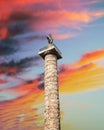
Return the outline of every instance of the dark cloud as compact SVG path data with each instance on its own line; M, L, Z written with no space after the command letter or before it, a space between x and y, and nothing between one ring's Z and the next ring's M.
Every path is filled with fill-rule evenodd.
M13 60L7 63L4 63L0 64L0 68L2 68L0 70L0 74L13 75L15 75L22 72L26 70L26 68L33 66L37 66L41 64L40 59L40 57L39 56L36 56L32 57L26 58L19 60L21 61L16 62Z
M46 38L46 36L44 35L34 35L32 36L28 36L21 39L27 41L38 40L45 40Z
M46 37L44 35L36 34L36 32L37 32L35 28L33 28L33 26L36 27L37 20L37 18L38 20L37 15L36 16L36 18L30 10L27 11L25 10L20 9L22 10L17 11L19 10L15 10L10 13L9 16L4 19L0 19L0 54L1 56L5 55L9 55L14 53L18 51L19 51L19 50L22 44L26 44L24 43L29 42L33 40L44 40Z
M46 40L46 35L39 35L41 34L38 35L34 34L34 31L32 35L31 33L31 31L30 33L26 33L20 36L16 37L16 40L17 38L20 44L23 43L24 44L25 42L25 46L27 42L28 43L35 40Z
M42 73L38 76L37 81L38 79L39 83L37 87L38 89L43 90L44 88L44 73Z
M33 57L25 58L16 63L18 67L19 66L21 68L25 68L30 66L33 65L37 66L40 65L41 58L39 57L41 56L35 56Z
M16 39L8 38L7 39L1 40L0 43L0 56L5 55L9 55L15 53L19 48L18 44L17 46L18 41Z
M9 24L8 27L8 37L12 37L17 35L25 33L27 29L27 24L23 22L16 22L12 24Z
M11 13L7 21L8 23L8 34L9 36L13 36L25 33L26 32L29 30L29 26L30 22L32 22L33 19L32 14L31 16L28 12L22 11L15 11Z
M29 21L33 19L33 16L27 12L19 11L16 11L12 12L12 13L9 17L9 21L15 22L16 20L16 22L19 21Z
M28 80L24 82L27 84L32 84L33 82L33 80Z
M39 82L43 81L44 77L44 73L41 73L38 77L38 79L37 79Z
M8 19L2 20L0 20L0 56L13 54L15 52L18 50L19 50L19 46L18 44L20 41L19 40L14 38L14 36L22 34L26 32L27 29L28 31L28 23L23 21L23 19L28 19L28 14L20 12L12 12L10 16L9 15Z
M20 11L15 11L11 12L9 16L6 18L2 17L0 20L0 37L1 41L2 39L14 37L14 36L22 34L29 31L29 26L30 24L33 20L33 16L24 10L24 11L22 10Z
M38 86L37 87L38 89L43 90L44 90L44 82L40 82Z
M58 67L58 73L61 73L67 70L67 67L64 65L62 65Z

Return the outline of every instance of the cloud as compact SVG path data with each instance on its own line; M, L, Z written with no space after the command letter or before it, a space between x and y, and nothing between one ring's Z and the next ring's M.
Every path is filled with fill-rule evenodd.
M15 129L17 128L22 129L20 130L29 128L32 129L38 129L42 130L43 129L43 125L40 122L41 119L42 121L42 116L37 112L39 112L39 108L38 107L36 108L33 106L35 105L40 102L42 101L40 99L39 101L39 97L37 101L37 96L39 96L42 98L42 95L41 94L39 95L39 91L36 92L35 89L31 91L31 92L24 96L22 96L19 98L17 98L11 101L11 100L3 102L0 103L0 120L2 123L0 124L0 128L5 129ZM12 97L13 97L13 90L11 93L11 97L10 95L9 98ZM9 92L8 90L6 98L9 94ZM21 121L21 117L24 117L23 121L22 119ZM18 89L17 91L17 96L18 94ZM19 127L18 128L18 123L19 123ZM25 87L24 90L25 92ZM29 87L28 88L29 90ZM16 94L16 91L15 92ZM8 109L5 109L6 108ZM4 125L5 124L7 125Z
M43 0L38 0L40 1L36 0L27 0L23 1L19 0L14 1L12 0L13 4L19 6L24 6L30 4L34 4L41 3L46 4L51 2L52 1L53 3L53 0L51 0L47 1L47 2Z
M59 70L59 80L60 92L70 93L74 93L87 91L95 89L103 88L104 82L103 78L104 74L104 66L100 66L102 63L102 60L103 60L102 57L104 57L104 50L102 49L103 50L98 50L87 53L85 55L84 54L80 60L73 64L66 65L62 65Z
M44 90L44 82L40 82L38 86L37 86L40 90Z
M35 79L36 80L30 80L32 81L28 80L26 81L24 80L21 84L14 87L9 88L1 89L0 93L0 97L3 97L1 98L0 99L1 102L14 100L20 98L22 98L24 96L29 95L33 90L35 94L38 90L39 91L38 87L37 86L39 82Z
M46 36L44 35L36 35L35 33L35 35L31 33L29 33L25 35L20 38L20 41L22 41L26 43L27 42L29 42L35 40L45 40L46 38Z
M8 18L4 20L1 20L0 27L1 28L0 31L0 40L2 40L6 38L11 38L11 37L25 33L27 30L28 32L28 24L30 23L28 23L32 18L33 17L29 14L23 11L16 11L18 12L13 11L10 15L9 17L8 15Z
M104 57L104 49L100 49L98 50L94 50L96 51L89 52L83 55L79 61L78 60L77 65L81 65L86 64L90 62L92 63L93 62L99 59Z
M102 11L94 12L95 11L91 12L88 10L83 10L79 12L66 10L62 9L64 10L53 10L53 11L51 10L46 12L46 15L43 14L43 12L40 12L40 16L44 16L44 19L42 19L41 22L42 24L40 25L46 26L46 24L49 28L49 26L54 27L58 27L63 26L76 29L84 27L82 26L89 23L92 21L93 21L98 18L104 16L104 13L103 15ZM46 23L44 20L45 19L47 19ZM57 21L54 20L57 19ZM101 14L99 15L96 14Z
M72 1L72 0L69 1L65 0L66 2L61 1L55 2L52 0L47 1L47 2L43 0L38 1L36 0L29 0L31 1L26 0L25 2L16 0L9 3L8 2L4 0L4 2L0 2L1 11L0 14L0 29L1 27L0 34L0 38L1 40L6 38L9 37L15 37L13 36L24 34L24 33L35 32L34 37L35 37L39 39L40 34L37 32L47 32L47 30L49 30L56 35L55 37L59 39L63 39L70 38L77 35L73 34L73 35L68 31L71 27L71 29L79 29L83 28L83 26L99 18L104 16L104 10L93 11L87 8L86 5L91 5L98 2L99 1L90 1L84 2L81 0L75 1L77 0ZM60 27L66 27L67 29L67 31L62 34ZM73 8L77 9L73 11ZM37 37L37 33L38 35L38 37ZM59 31L54 31L57 30Z
M11 92L7 90L8 91L1 91L0 94L0 102L7 101L17 98L18 96L16 92Z
M15 22L24 21L28 21L33 19L34 18L30 15L32 14L27 13L29 12L19 11L18 10L13 12L12 12L9 17L8 21Z
M0 102L4 102L8 101L17 100L19 99L27 96L34 92L35 95L39 96L39 94L42 94L44 89L44 80L43 82L44 78L42 73L41 76L40 74L37 78L31 79L29 79L19 78L15 76L11 76L12 80L15 80L16 83L17 81L21 83L18 84L10 87L5 88L7 87L2 87L0 90L0 95L1 99L0 97ZM7 83L6 79L4 82L4 80L0 80L1 81L0 84L5 84ZM38 97L38 98L42 99L39 97Z
M7 80L4 80L0 79L0 85L3 84L7 83Z
M0 43L0 56L10 55L18 51L16 50L19 50L19 46L17 45L18 41L14 39L8 38L7 39L1 40Z
M40 57L38 56L33 56L35 57L31 57L27 58L29 57L19 60L21 61L17 61L17 62L13 60L9 62L4 62L0 64L0 69L1 67L0 71L0 74L5 74L11 76L11 75L15 75L19 73L23 73L21 72L26 71L26 67L27 68L34 65L34 66L38 66L42 63L40 61Z
M71 38L76 36L76 34L55 34L55 37L53 34L54 39L61 40Z
M0 30L0 40L5 38L7 36L7 32L8 32L6 27L1 27Z

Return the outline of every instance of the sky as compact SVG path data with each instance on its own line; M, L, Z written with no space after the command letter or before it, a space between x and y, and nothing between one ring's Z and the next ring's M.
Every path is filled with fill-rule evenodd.
M64 130L104 130L104 111L104 105L103 101L104 97L104 0L56 0L58 1L50 0L0 0L0 130L42 130L44 127L44 70L44 61L38 54L40 49L47 45L48 41L47 42L46 36L51 33L54 40L54 43L59 49L62 53L63 58L58 61L58 76L59 86L61 117L61 128Z

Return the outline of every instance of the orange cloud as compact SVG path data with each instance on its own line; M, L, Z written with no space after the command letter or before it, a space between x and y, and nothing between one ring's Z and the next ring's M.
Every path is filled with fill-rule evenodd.
M99 49L101 50L97 50L95 51L89 52L83 55L81 59L76 63L73 65L81 65L86 64L90 62L92 63L96 61L97 60L102 59L100 58L104 58L104 49Z
M36 105L35 102L37 101L37 97L34 92L31 92L30 95L26 96L16 100L8 102L2 103L0 103L0 122L3 122L0 124L0 128L5 129L10 129L17 128L22 130L23 129L31 128L31 130L36 129L42 130L43 126L42 127L42 122L40 125L40 120L42 120L41 114L40 116L38 113L38 109L33 108L34 105ZM38 102L39 104L39 99Z
M41 16L42 16L41 19L41 21L38 21L41 23L41 27L47 27L45 26L50 27L57 27L64 26L73 28L77 28L79 26L81 27L82 22L83 23L85 24L90 22L91 20L90 12L87 11L75 12L70 11L66 10L55 10L57 11L53 10L54 11L49 10L51 11L46 11L45 15L43 11L38 12L38 15ZM42 18L44 15L44 19ZM92 15L94 15L93 13Z
M86 54L76 63L72 65L68 65L63 67L63 71L59 74L59 81L60 91L63 92L72 93L86 91L99 88L104 87L104 79L103 81L104 73L104 67L102 67L98 66L98 65L100 61L99 59L103 57L104 57L104 50L98 50L96 51L90 52ZM97 62L94 61L96 60ZM104 62L104 59L103 60Z
M13 91L19 94L20 96L21 94L23 95L13 100L2 102L0 104L0 122L3 122L0 124L0 128L5 129L13 129L17 128L22 130L25 129L32 129L30 130L37 129L42 130L43 128L43 117L42 115L38 113L39 109L38 107L34 107L38 104L42 102L43 102L43 91L37 88L38 82L37 80L33 80L33 81L23 85L17 86L18 87L8 89L8 90L13 92ZM24 94L25 92L25 96ZM41 119L41 123L40 121Z
M30 93L34 91L34 96L39 96L43 91L43 89L39 88L38 89L39 81L36 79L34 80L24 81L26 80L22 81L22 83L21 84L13 87L1 89L1 91L3 94L4 95L0 101L8 101L15 100L24 96L27 97L25 96L30 95ZM3 80L0 80L0 84L3 84L4 82ZM21 79L19 80L24 80L22 79ZM8 92L8 96L7 94ZM6 80L5 82L6 83Z

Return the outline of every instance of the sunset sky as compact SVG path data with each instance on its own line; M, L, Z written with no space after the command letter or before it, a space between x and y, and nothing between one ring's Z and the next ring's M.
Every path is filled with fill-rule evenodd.
M46 0L0 0L0 130L43 130L44 124L44 115L43 117L44 109L44 62L42 58L38 55L40 49L47 45L48 41L47 41L46 37L50 32L54 40L54 43L59 49L62 53L63 58L58 61L58 68L59 88L60 94L61 116L61 124L62 130L104 130L104 85L104 0Z

